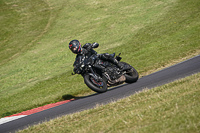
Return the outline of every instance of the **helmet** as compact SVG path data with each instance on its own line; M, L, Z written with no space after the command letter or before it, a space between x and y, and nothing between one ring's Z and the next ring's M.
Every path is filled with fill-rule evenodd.
M79 41L77 40L72 40L71 42L70 40L69 47L69 48L73 53L78 54L81 50L81 45Z

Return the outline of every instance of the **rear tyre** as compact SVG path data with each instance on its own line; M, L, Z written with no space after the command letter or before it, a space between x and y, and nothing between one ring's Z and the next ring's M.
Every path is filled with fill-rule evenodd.
M137 81L139 77L139 75L136 69L127 63L123 62L120 62L125 66L123 67L127 67L127 66L131 68L127 70L126 69L126 74L124 75L126 78L125 82L128 83L133 83Z
M92 90L99 93L102 93L107 91L107 85L105 81L104 80L100 81L96 81L92 76L87 74L87 75L84 76L84 81L87 86Z

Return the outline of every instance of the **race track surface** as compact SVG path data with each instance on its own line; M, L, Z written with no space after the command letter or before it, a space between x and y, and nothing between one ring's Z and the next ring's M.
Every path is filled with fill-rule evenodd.
M175 65L162 70L141 78L135 83L131 84L124 84L124 85L109 89L106 93L96 94L92 95L76 100L55 107L36 113L5 123L0 125L0 133L10 132L14 132L20 129L24 129L28 126L36 124L64 115L82 111L88 109L93 108L97 105L106 104L131 95L139 91L141 91L145 88L149 88L150 89L173 81L196 73L200 72L200 55L193 58Z

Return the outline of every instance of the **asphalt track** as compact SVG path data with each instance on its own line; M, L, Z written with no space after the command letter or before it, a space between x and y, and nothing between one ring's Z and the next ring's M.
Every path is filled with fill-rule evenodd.
M86 97L63 104L59 106L48 109L34 114L29 115L25 117L12 121L5 123L0 125L0 133L13 132L26 128L28 126L34 125L60 116L77 112L96 107L96 105L99 105L106 104L131 95L146 88L150 89L176 80L200 72L200 55L183 62L177 64L162 70L141 78L135 83L131 84L124 84L124 85L109 89L106 93L96 94L91 95Z

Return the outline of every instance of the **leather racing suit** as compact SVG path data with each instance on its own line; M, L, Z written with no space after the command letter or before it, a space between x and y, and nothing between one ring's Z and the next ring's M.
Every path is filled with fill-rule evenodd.
M118 66L120 68L122 67L120 66L118 61L115 59L113 54L103 53L104 54L99 54L97 55L97 53L94 49L93 51L93 48L96 48L100 45L97 43L92 43L94 44L86 43L82 48L81 52L77 54L75 61L73 65L74 66L74 70L73 71L78 74L81 74L82 71L80 66L81 64L82 58L86 57L84 56L90 57L90 56L95 54L100 59L104 60L109 61L114 64Z

